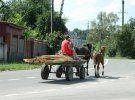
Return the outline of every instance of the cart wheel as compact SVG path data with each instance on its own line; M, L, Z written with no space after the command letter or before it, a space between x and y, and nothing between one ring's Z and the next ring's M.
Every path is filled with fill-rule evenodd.
M73 78L73 68L70 66L66 66L66 71L65 76L67 81L71 81Z
M61 78L63 70L62 65L60 66L59 67L56 72L56 76L57 78Z
M49 75L50 70L49 72L49 66L48 65L44 65L41 70L41 78L44 79L48 79Z
M84 67L82 66L81 65L80 72L80 79L85 79L85 74L86 72Z

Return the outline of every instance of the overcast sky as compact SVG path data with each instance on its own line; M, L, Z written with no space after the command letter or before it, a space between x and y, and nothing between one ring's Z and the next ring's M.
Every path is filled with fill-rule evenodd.
M73 30L75 28L83 29L87 29L88 23L89 22L95 19L96 19L98 13L102 11L105 11L109 13L109 12L113 12L117 14L120 19L119 22L120 25L121 23L121 17L122 13L121 15L122 7L122 0L64 0L63 16L64 17L68 18L68 23L67 21L66 25L69 30ZM125 24L131 17L135 18L135 0L124 0L125 2ZM55 11L60 11L61 3L62 0L54 0L54 7ZM5 0L3 1L7 1L9 0Z
M98 13L102 11L105 11L109 13L109 12L113 12L117 14L120 19L119 22L120 25L121 23L121 17L122 13L121 15L122 7L122 0L65 0L64 4L63 13L63 17L67 17L68 19L68 21L66 25L69 30L73 30L74 28L85 29L87 28L88 22L89 20L89 22L95 19L96 19ZM129 18L134 17L135 19L135 0L124 0L125 2L125 24ZM63 0L54 0L54 4L55 4L54 8L56 11L60 11L61 1Z

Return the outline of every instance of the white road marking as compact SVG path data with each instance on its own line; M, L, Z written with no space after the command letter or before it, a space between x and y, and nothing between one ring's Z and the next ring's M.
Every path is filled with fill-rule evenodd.
M22 79L8 79L8 81L15 81L20 80Z
M19 94L10 94L8 95L4 95L8 97L11 96L15 96Z
M34 79L38 77L25 77L29 79Z
M26 92L26 94L35 94L40 92L34 91L32 92Z

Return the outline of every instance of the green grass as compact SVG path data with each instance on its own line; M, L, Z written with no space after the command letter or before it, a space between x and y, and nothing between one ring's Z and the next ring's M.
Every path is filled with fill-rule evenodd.
M112 59L128 59L130 58L118 56L112 57L105 56L107 57L105 58Z
M9 70L10 71L23 70L28 70L38 68L42 67L41 66L41 64L35 64L21 63L0 63L0 71L4 71Z

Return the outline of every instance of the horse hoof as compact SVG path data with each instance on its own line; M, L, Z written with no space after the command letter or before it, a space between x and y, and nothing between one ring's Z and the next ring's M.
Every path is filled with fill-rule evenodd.
M102 72L102 75L104 75L104 72Z

